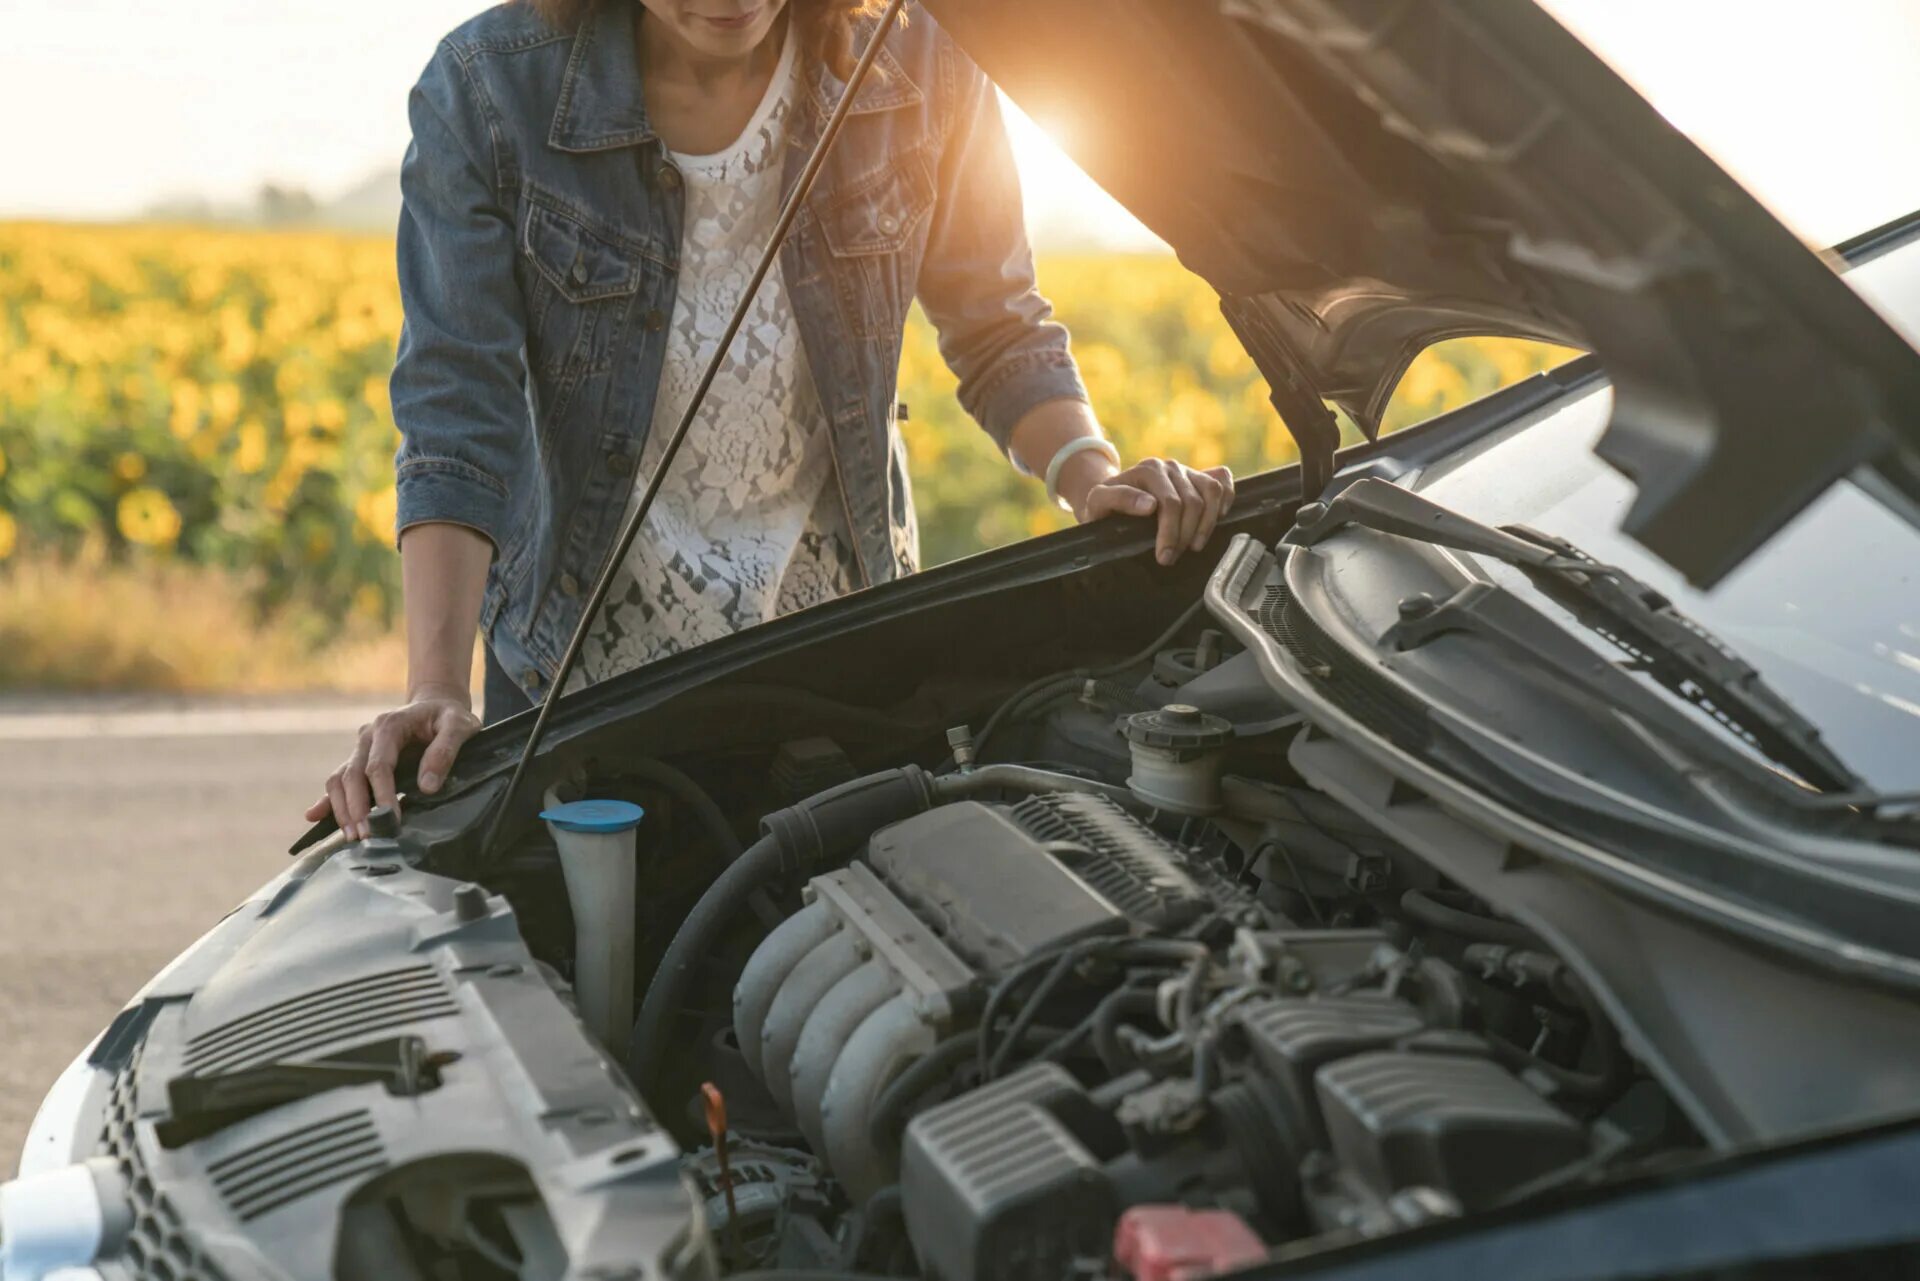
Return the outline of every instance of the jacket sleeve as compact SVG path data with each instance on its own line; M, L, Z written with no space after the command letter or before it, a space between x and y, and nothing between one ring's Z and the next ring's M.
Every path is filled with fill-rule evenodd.
M1035 405L1058 398L1088 399L1062 326L1050 319L1052 307L1037 290L1015 166L996 92L977 66L943 35L941 84L953 86L956 102L939 161L936 197L927 247L917 285L918 298L937 329L943 358L958 378L960 403L1006 453L1014 426Z
M500 201L490 115L455 50L444 43L409 96L412 139L401 168L402 205L396 256L405 318L391 382L391 402L402 440L396 458L398 530L423 522L452 522L474 528L502 547L508 504L507 481L517 444L529 429L525 380L525 307L514 274L515 237L511 212Z

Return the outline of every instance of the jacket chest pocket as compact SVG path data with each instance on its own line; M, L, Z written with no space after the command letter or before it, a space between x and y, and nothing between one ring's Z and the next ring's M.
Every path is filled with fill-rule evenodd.
M865 338L896 338L910 306L935 195L931 166L924 149L916 149L883 165L880 169L832 192L819 212L822 234L832 257L832 268L843 313L856 333Z
M559 391L564 396L581 374L610 367L625 314L642 281L642 256L636 246L534 187L524 197L520 233L528 307L528 358L536 373L560 382Z

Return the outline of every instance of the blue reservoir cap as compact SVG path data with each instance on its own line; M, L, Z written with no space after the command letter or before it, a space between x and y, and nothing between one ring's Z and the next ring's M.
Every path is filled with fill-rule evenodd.
M585 799L564 804L541 812L540 817L564 831L591 833L615 833L632 829L640 823L644 815L643 807L626 801L609 799Z

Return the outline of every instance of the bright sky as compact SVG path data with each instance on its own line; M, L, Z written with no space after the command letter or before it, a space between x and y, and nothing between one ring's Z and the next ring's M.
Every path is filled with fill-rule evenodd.
M396 162L406 142L405 93L441 34L476 9L475 0L331 0L325 4L240 0L0 0L0 216L127 217L159 198L188 195L240 202L267 180L304 186L325 198ZM1920 205L1920 173L1910 159L1920 130L1920 0L1547 0L1548 6L1627 72L1671 119L1691 132L1808 239L1827 243ZM1036 235L1072 225L1117 248L1152 243L1144 231L1060 157L1041 129L1016 116L1013 131ZM1078 122L1061 118L1041 123L1066 138Z

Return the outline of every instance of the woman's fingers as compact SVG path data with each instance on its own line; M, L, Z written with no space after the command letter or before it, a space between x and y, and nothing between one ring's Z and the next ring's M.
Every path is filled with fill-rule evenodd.
M369 783L367 768L372 739L378 728L378 721L373 725L362 728L353 752L341 770L342 788L348 811L347 821L341 825L352 838L359 839L365 835L365 821L372 804L369 798Z
M396 713L388 713L376 718L370 735L363 735L364 775L377 804L387 806L396 805L395 768L402 749L419 736L416 725L419 718L411 714L413 709L409 708Z
M331 811L331 800L329 796L323 794L319 799L308 807L304 812L304 817L309 821L316 822L326 817Z
M1156 503L1152 495L1134 485L1113 479L1094 487L1089 491L1079 520L1088 522L1116 515L1147 516L1153 513Z
M1170 463L1166 469L1180 499L1180 510L1174 545L1177 552L1199 548L1198 538L1206 515L1206 501L1195 481L1196 473L1177 463Z
M1135 464L1089 491L1079 518L1086 522L1114 515L1157 516L1156 557L1163 566L1173 564L1184 551L1201 551L1234 500L1232 472L1223 466L1198 471L1167 459L1149 458Z
M428 793L437 791L450 771L460 748L479 728L479 721L470 711L453 704L445 704L432 722L432 739L421 760L416 777L421 790Z
M1204 509L1198 532L1191 544L1192 550L1199 551L1203 549L1218 523L1230 509L1233 499L1233 487L1230 469L1223 466L1192 473L1192 479L1204 502Z
M344 765L326 779L326 787L330 808L337 826L344 832L349 830L350 819L342 779L345 769Z
M1170 565L1178 558L1181 545L1179 537L1182 497L1166 465L1159 459L1149 459L1122 474L1154 498L1157 517L1156 557L1161 565Z

